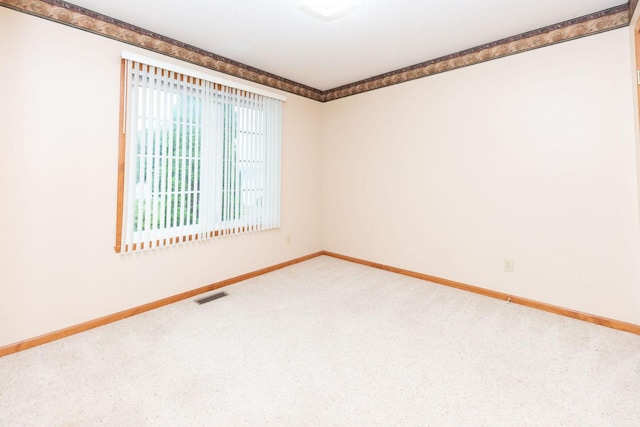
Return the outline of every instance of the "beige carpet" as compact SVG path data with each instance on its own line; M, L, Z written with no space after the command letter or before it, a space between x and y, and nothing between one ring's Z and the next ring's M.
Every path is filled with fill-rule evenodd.
M321 257L225 288L228 296L200 306L189 300L0 359L0 426L213 426L332 426L510 425L523 426L640 426L640 337L327 257Z

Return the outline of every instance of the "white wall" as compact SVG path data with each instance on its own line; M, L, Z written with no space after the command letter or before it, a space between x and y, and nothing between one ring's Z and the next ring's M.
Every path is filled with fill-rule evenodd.
M117 255L114 251L120 51L130 46L0 7L0 190L0 347L323 249L484 287L640 325L640 256L630 49L626 28L323 104L289 94L284 112L282 229L262 233L186 245L137 254ZM515 259L515 273L502 272L503 257Z
M108 39L0 7L0 79L3 83L0 95L0 331L0 346L40 335L321 250L321 104L290 94L284 107L282 175L282 228L277 230L205 242L198 242L138 254L118 255L114 253L116 203L120 53L134 48Z
M323 249L633 323L640 324L640 259L632 86L628 29L621 29L331 102L323 106ZM514 258L515 273L503 272L504 257Z

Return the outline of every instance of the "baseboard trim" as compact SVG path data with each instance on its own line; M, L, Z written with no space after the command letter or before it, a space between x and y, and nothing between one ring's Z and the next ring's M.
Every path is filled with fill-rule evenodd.
M471 285L442 278L348 256L328 251L321 251L211 284L129 309L26 340L0 347L0 357L18 352L66 337L120 320L204 293L208 292L302 262L324 255L343 260L391 272L490 297L533 308L635 334L640 335L640 325L625 322L569 309Z
M446 286L451 287L478 294L545 311L568 317L635 334L640 335L640 325L625 322L590 314L528 299L512 295L438 277L360 259L327 251L322 251L322 254L343 260L356 263L431 282Z
M321 251L241 275L188 291L139 306L59 330L12 344L0 347L0 357L21 351L69 336L117 321L145 312L204 293L236 283L315 258L323 254Z

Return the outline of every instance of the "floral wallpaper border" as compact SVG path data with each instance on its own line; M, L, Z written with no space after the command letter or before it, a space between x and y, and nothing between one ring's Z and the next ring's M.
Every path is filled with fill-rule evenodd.
M422 63L390 72L347 85L329 90L323 96L324 102L417 79L444 72L519 53L623 27L629 25L629 10L626 4L617 7L592 14L504 39Z
M46 19L83 30L152 51L243 79L320 101L323 92L305 85L269 73L161 35L60 0L0 0L0 5Z
M178 41L71 4L61 0L0 0L0 5L12 9L110 38L233 76L322 102L330 101L464 67L550 45L627 26L639 0L631 0L626 4L515 36L407 67L329 90L322 91L252 67Z

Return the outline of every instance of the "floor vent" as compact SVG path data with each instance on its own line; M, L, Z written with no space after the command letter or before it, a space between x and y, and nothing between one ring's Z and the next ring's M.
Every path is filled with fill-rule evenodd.
M228 295L226 292L218 292L220 293L213 294L203 298L195 300L196 303L201 304L207 303L214 300L224 297Z

